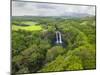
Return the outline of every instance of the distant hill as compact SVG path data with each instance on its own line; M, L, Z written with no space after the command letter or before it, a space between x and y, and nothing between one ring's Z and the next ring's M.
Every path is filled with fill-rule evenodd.
M39 16L28 15L20 16L12 16L13 19L17 18L18 19L24 18L25 20L25 18L28 19L32 19L33 17L36 18L43 18L47 17L51 18L49 17L56 18L61 18L66 19L75 18L79 18L88 17L92 17L96 15L92 15L84 13L75 13L71 12L67 12L65 13L61 16L41 16L43 15Z

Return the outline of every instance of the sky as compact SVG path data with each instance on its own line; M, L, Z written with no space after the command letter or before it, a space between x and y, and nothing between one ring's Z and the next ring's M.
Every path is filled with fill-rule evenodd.
M95 15L95 6L91 6L77 5L62 4L56 4L52 3L54 4L50 3L41 3L37 2L39 3L33 2L26 2L16 1L12 1L12 16L22 16L26 15L31 16L63 16L70 13L75 13L84 14Z

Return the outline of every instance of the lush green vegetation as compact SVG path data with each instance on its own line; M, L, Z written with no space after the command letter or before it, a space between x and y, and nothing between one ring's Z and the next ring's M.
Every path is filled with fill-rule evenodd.
M34 31L41 30L42 30L42 27L38 25L39 26L35 25L27 26L22 27L24 26L19 26L13 25L12 28L12 30L17 30L15 31L21 30L32 31L36 30Z
M96 32L95 17L74 18L70 19L61 17L24 17L26 16L22 17L18 16L20 17L13 17L12 22L12 72L13 74L18 73L31 73L42 72L61 71L76 70L80 70L95 69L96 67ZM63 44L56 44L55 41L55 33L58 29L60 31L62 36Z

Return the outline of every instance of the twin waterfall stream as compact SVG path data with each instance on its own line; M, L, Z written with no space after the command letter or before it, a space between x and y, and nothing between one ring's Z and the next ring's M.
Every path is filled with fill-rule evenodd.
M62 44L63 43L62 40L61 33L58 31L56 31L56 44Z

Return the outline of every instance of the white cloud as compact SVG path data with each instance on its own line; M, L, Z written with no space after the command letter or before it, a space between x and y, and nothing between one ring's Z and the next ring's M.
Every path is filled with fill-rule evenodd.
M70 12L79 13L83 13L95 15L95 7L93 6L84 6L80 5L82 6L78 5L71 5L57 4L43 3L28 2L24 2L12 1L12 15L15 16L31 15L36 16L63 16L65 13Z

